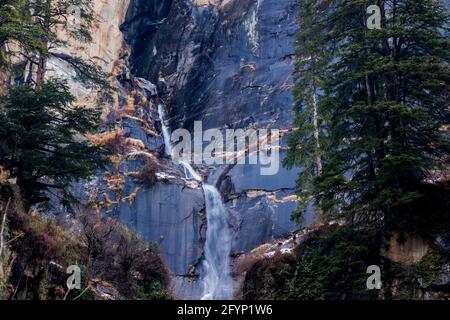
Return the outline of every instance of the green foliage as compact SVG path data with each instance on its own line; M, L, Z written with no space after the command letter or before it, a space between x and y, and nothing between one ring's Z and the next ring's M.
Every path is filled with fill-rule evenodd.
M288 299L314 300L321 299L331 300L354 299L370 299L376 298L376 293L372 294L366 288L367 275L366 270L369 265L379 264L378 257L378 244L373 234L355 231L350 228L344 228L322 236L312 244L301 254L293 280L283 296Z
M22 0L0 0L0 48L2 48L7 42L12 40L17 41L21 45L28 49L32 48L44 50L44 47L40 41L36 39L37 34L41 39L44 35L40 29L32 22L30 15L25 11L27 10L26 1Z
M310 0L302 0L298 21L302 31L298 33L295 43L297 48L294 81L295 85L293 89L294 101L294 109L296 116L294 120L294 127L299 129L290 135L288 143L291 150L283 163L288 167L301 166L303 170L298 179L298 193L302 204L293 216L299 220L302 213L310 204L313 193L312 178L321 175L322 168L322 148L326 146L326 120L325 113L320 108L321 89L323 85L324 74L323 70L329 61L331 55L326 43L326 21L321 18L326 16L328 8L327 3Z
M449 70L450 42L448 38L449 14L441 1L423 0L401 0L393 2L380 2L382 9L382 30L368 30L366 24L366 9L373 1L347 0L343 1L331 0L314 5L314 1L304 0L300 2L300 12L305 10L310 16L302 22L297 50L300 59L317 53L319 63L314 73L305 68L305 62L300 60L297 67L300 74L296 83L297 123L300 129L291 139L291 154L287 161L288 165L305 165L305 175L299 179L298 192L304 202L312 196L329 219L343 216L354 222L367 223L376 223L390 229L416 231L429 233L434 232L417 223L430 217L424 205L438 185L436 181L430 182L430 172L444 171L443 165L449 155L448 125L450 117L448 98L450 74ZM312 74L320 87L319 121L322 143L319 152L323 161L323 175L311 175L311 156L317 153L317 149L312 143L313 130L306 101L310 98ZM433 227L450 220L448 201L442 196L441 216L427 225ZM311 34L318 34L318 40L309 40Z
M417 278L422 282L422 286L425 287L432 285L432 283L440 274L443 270L442 269L445 264L450 262L450 252L446 252L443 250L432 250L424 257L422 259L416 267L415 273Z
M69 37L84 42L90 42L92 39L89 30L94 22L93 7L92 1L88 0L42 0L30 2L30 6L33 8L34 14L41 26L52 39L57 39L57 44L65 44L65 42L59 39L57 34L58 30L65 30L65 31ZM79 20L75 20L75 17L79 12Z
M387 259L383 259L382 264L382 286L381 295L384 300L411 300L420 299L420 289L417 277L414 271L414 267L408 266L404 266L398 263L395 263Z
M103 72L101 68L92 61L88 61L75 56L59 53L54 53L53 55L69 64L75 72L76 76L76 80L82 84L87 88L99 88L110 89L108 80L107 79L107 74Z
M20 80L25 71L32 70L28 64L37 68L35 81L38 87L42 85L45 78L47 58L52 57L63 61L75 70L74 81L80 82L88 88L103 90L106 95L101 97L103 101L108 100L111 89L107 80L107 76L95 62L73 55L64 54L56 50L49 50L56 47L65 47L69 44L69 40L74 40L79 45L91 42L90 30L95 21L95 17L91 0L52 0L34 1L22 0L18 1L0 0L0 61L3 67L7 68L9 75ZM5 48L5 44L12 41L18 45ZM13 66L11 60L16 61L20 61ZM23 82L32 82L30 77ZM15 59L6 59L12 55ZM77 50L83 50L80 46ZM30 70L24 70L26 66Z
M66 205L70 197L69 184L80 179L84 179L94 174L107 163L105 153L101 147L92 145L83 137L89 133L94 133L98 126L100 110L71 106L74 98L69 92L67 85L62 81L50 80L39 90L29 86L23 86L11 89L3 100L3 107L0 112L0 120L2 124L0 131L0 164L10 171L11 175L17 178L17 182L28 205L42 202L47 200L46 191L56 190L61 193Z
M68 45L68 40L74 40L78 43L88 43L92 41L90 30L95 20L92 1L88 0L43 0L30 3L30 8L33 12L34 19L44 36L38 38L46 50L38 50L39 59L37 63L38 67L37 74L37 85L41 87L46 71L46 60L50 57L62 60L72 67L76 75L73 80L80 82L88 88L96 88L110 91L111 89L107 80L107 75L92 61L86 60L78 56L64 54L53 50L48 50L52 47L63 47ZM61 38L61 30L63 30L67 39ZM108 94L105 98L109 98Z
M170 295L163 289L160 282L156 281L152 281L146 288L142 287L139 287L135 289L135 294L133 298L136 300L170 300L172 299Z
M367 274L367 267L371 265L380 265L379 248L379 236L375 233L366 231L356 231L349 227L330 230L322 230L320 234L308 239L298 250L296 257L289 255L277 255L270 259L264 259L255 263L247 273L244 285L244 298L249 299L274 299L303 300L332 300L377 299L378 292L368 291L366 286Z

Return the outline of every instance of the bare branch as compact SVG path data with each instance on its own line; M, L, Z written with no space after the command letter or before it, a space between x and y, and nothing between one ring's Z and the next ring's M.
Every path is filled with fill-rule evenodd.
M7 213L8 211L11 200L11 198L10 197L6 205L5 210L3 217L2 222L0 229L0 258L2 257L4 246L4 233L6 222Z

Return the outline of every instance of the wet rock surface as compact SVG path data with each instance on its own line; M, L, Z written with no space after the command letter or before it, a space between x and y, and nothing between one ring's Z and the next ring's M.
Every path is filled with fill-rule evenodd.
M162 255L167 266L174 274L185 275L190 268L198 262L202 255L201 244L201 228L202 222L201 213L204 207L204 199L201 190L195 190L187 188L180 184L167 184L159 183L151 189L140 192L132 204L122 203L119 209L119 218L129 226L140 233L146 240L159 244Z
M295 0L242 0L206 1L180 0L132 0L124 23L121 28L131 49L129 60L134 76L144 78L156 84L160 98L164 100L170 116L167 125L173 129L182 127L192 131L194 121L202 121L204 130L212 128L229 129L290 129L292 125L292 104L291 89L293 65L293 38L296 32ZM205 227L204 214L204 198L201 189L190 188L179 179L178 181L160 182L150 189L142 189L131 204L124 202L114 210L115 215L150 241L160 244L163 257L173 276L172 289L179 298L197 298L201 290L195 280L201 270ZM289 171L280 166L279 174L272 176L262 176L259 165L236 165L228 170L221 178L218 186L224 197L233 234L233 253L248 252L262 244L290 233L299 227L289 219L296 207L295 186L298 170ZM146 148L156 149L164 147L161 137L148 136L136 122L131 121L126 124L127 135L143 142ZM130 192L137 186L128 178L124 189ZM210 176L220 175L210 167ZM129 171L139 168L130 163Z
M265 127L283 128L291 125L292 117L292 107L291 88L294 51L292 42L297 29L295 22L295 0L252 0L216 1L217 5L199 6L194 4L189 0L154 0L150 1L134 0L130 6L126 22L122 28L132 48L131 65L136 76L145 77L156 84L161 74L173 91L171 108L172 126L183 126L190 129L194 120L202 120L205 128L219 128L226 126L243 128L250 124Z

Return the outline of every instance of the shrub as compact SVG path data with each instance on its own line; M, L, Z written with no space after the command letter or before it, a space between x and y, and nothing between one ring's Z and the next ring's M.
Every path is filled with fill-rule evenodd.
M158 167L155 163L150 161L146 161L145 165L143 167L140 172L135 175L134 178L136 182L145 186L149 188L153 187L157 182L157 177L156 175Z
M115 220L109 218L101 219L96 216L92 215L86 215L81 219L83 223L83 235L82 239L85 257L87 273L89 278L100 278L110 282L116 286L122 296L133 299L140 295L140 293L145 293L149 296L161 296L163 291L168 298L169 296L164 290L168 283L168 273L160 257L156 246L149 244L127 228ZM159 286L155 286L155 282L159 284Z
M77 107L74 103L75 97L71 94L67 83L53 79L46 82L40 89L27 85L11 88L6 96L1 97L2 105L0 113L0 164L12 173L20 189L25 207L29 208L36 204L50 201L48 193L57 190L62 198L62 204L69 206L74 200L70 187L72 182L91 177L107 165L106 150L89 142L86 138L98 130L100 111L96 108L87 108Z
M63 299L66 294L69 300L79 296L79 299L89 299L97 296L86 290L94 279L111 284L118 292L120 297L132 299L145 297L155 299L171 298L165 290L168 283L168 274L155 246L144 241L117 221L109 218L102 219L92 212L87 212L73 220L63 219L64 227L57 224L55 220L46 219L37 214L32 215L11 207L9 218L9 229L8 240L13 240L9 247L10 257L14 258L9 278L0 283L0 296L5 299ZM69 265L78 265L82 272L82 290L71 290L67 295L66 282L68 276L65 271Z
M97 135L89 135L90 141L96 145L100 145L104 146L113 153L125 155L126 154L133 150L142 150L146 148L142 141L133 138L125 137L123 129L116 129L118 130Z
M291 279L295 271L295 264L296 260L294 256L277 253L271 258L263 259L256 261L246 275L244 286L244 298L247 300L272 300L280 298L280 294L287 282Z
M425 256L422 259L418 264L415 271L417 278L421 281L422 287L427 287L431 286L438 277L442 271L444 265L450 261L450 253L443 250L432 250Z
M356 231L347 226L336 230L325 230L321 234L306 241L297 250L297 257L290 255L276 255L272 258L258 261L247 273L244 285L244 299L282 299L305 300L320 300L369 299L376 298L377 293L366 291L367 267L371 265L379 265L379 243L377 235L368 231Z

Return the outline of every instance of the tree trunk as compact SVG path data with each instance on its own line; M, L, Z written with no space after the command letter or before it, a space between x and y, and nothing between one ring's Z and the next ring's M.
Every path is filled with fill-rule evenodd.
M312 118L314 130L314 136L316 143L316 159L315 157L316 164L317 176L321 176L323 171L323 167L322 160L320 154L321 149L320 140L320 135L318 123L318 95L317 91L318 91L316 82L315 77L315 70L314 61L313 64L313 90L312 94L313 98L313 116Z
M38 66L37 70L36 83L36 87L38 90L41 89L44 83L45 79L47 64L47 59L46 52L40 52L39 55ZM51 28L50 24L51 14L52 0L46 0L43 12L39 12L43 20L42 25L45 32L46 32L48 36L51 32ZM43 45L47 51L49 43L44 40Z
M314 133L314 137L316 141L316 150L317 154L316 157L316 161L317 175L321 177L323 170L322 160L320 154L319 155L321 148L320 141L320 137L318 125L318 107L317 90L314 84L313 95L313 119Z
M11 198L10 197L7 203L6 202L5 213L3 214L2 223L0 227L0 263L1 265L2 261L1 259L3 255L3 251L5 246L4 237L6 222L6 218L8 214L8 212L9 206L11 202Z
M36 85L37 89L41 89L44 83L45 79L46 70L47 62L47 58L42 55L42 52L39 57L38 67L37 70Z

